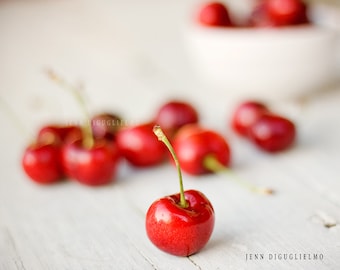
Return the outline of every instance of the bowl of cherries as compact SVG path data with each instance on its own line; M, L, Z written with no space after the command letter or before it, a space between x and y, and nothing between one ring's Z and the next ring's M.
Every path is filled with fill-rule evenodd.
M213 2L203 3L197 10L186 31L185 36L194 68L205 82L233 96L239 97L269 99L301 97L311 92L331 86L337 79L336 47L337 31L319 19L316 5L308 4L300 0L260 0L255 2L243 16L237 16L231 6L221 2Z

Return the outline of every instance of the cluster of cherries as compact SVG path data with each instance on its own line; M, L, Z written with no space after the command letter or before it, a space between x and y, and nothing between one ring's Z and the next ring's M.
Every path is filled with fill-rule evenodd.
M22 164L25 171L32 180L39 183L54 183L67 177L75 180L83 184L94 186L106 184L114 179L118 163L123 158L135 167L149 167L162 163L168 157L166 148L158 142L152 131L155 124L160 125L171 142L177 154L182 169L187 173L194 175L199 175L219 170L223 167L227 168L230 164L231 158L231 152L227 140L220 134L199 125L199 117L196 109L191 105L182 101L170 101L159 108L153 120L133 126L126 126L121 118L115 114L105 113L93 116L89 121L90 125L85 124L83 127L74 125L48 125L41 128L38 132L34 143L26 148L23 155ZM275 152L283 150L293 144L296 132L295 126L290 120L271 112L264 104L252 101L241 103L234 113L232 120L232 127L239 134L249 139L262 149L269 152Z
M166 147L159 143L153 132L153 126L158 123L173 143L180 159L181 165L186 172L197 175L209 171L203 164L203 159L207 153L214 154L223 166L229 166L230 152L229 147L225 139L217 133L203 128L198 125L198 114L195 108L186 102L178 101L170 101L159 108L153 120L133 126L124 125L124 121L117 115L108 113L99 114L92 117L84 126L68 125L48 125L41 128L37 133L35 141L26 148L23 155L22 164L26 173L33 181L44 184L54 183L67 177L86 185L95 186L106 184L114 180L118 162L123 158L134 167L150 167L163 163L168 156ZM189 151L194 154L188 156Z
M22 165L27 175L34 181L41 184L51 184L62 180L67 177L84 184L93 186L106 184L110 182L115 174L120 155L117 146L113 140L116 131L116 127L111 125L97 125L98 121L117 121L116 116L109 114L100 114L92 118L90 129L85 125L83 127L75 125L47 125L41 128L38 132L34 143L31 144L25 149L22 160Z
M134 167L150 167L163 163L169 156L169 151L177 168L179 178L180 192L156 200L147 211L145 224L147 234L151 242L160 249L168 253L179 256L189 256L199 251L206 245L213 231L215 219L213 206L204 194L196 190L184 190L181 170L193 175L199 175L215 172L228 171L231 159L231 152L227 140L220 134L199 124L199 116L197 110L189 103L177 100L172 100L161 106L151 120L144 123L131 126L125 125L123 120L116 114L106 113L99 114L89 118L83 126L71 125L48 125L41 128L36 135L35 142L28 146L23 153L22 164L25 172L33 181L43 184L54 183L66 178L72 179L86 185L95 186L107 184L116 178L116 172L120 160L124 159ZM232 127L238 133L252 140L261 148L270 152L281 151L291 146L295 137L295 126L290 120L274 114L264 104L257 102L249 101L243 103L235 110L232 120ZM272 190L253 186L246 182L240 181L243 185L253 191L264 194L271 194ZM53 73L49 76L55 81L65 86L65 82ZM74 96L83 104L81 97L75 88L69 87Z
M231 18L228 7L223 2L210 2L203 5L199 11L198 18L198 22L204 26L221 27L277 27L297 25L306 24L310 22L308 18L308 5L301 0L259 0L255 5L245 22L237 24Z
M198 190L190 190L184 191L181 170L191 174L198 175L211 172L225 171L230 161L230 149L226 140L216 132L205 128L197 124L197 114L189 104L181 102L169 102L162 107L157 115L156 120L165 127L166 132L171 139L171 143L160 127L155 125L153 130L159 140L167 146L175 162L178 171L180 188L180 192L156 200L149 208L146 215L146 232L151 242L157 247L165 252L179 256L189 256L201 250L209 240L213 232L215 220L214 208L208 198ZM289 120L273 113L263 104L255 101L248 101L239 105L233 114L232 127L237 133L250 139L260 148L269 152L275 152L285 150L293 144L296 132L294 124ZM271 194L272 190L255 187L245 182L241 182L248 188L254 191L266 194Z

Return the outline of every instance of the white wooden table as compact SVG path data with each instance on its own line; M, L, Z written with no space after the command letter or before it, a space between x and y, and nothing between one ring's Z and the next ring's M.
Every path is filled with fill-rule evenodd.
M278 155L264 154L233 134L228 123L231 112L237 101L225 93L217 92L202 83L192 70L182 43L181 26L194 1L98 1L0 1L0 95L19 115L29 133L19 131L11 118L1 110L0 197L0 270L27 269L197 269L340 269L340 87L318 93L307 98L303 105L295 100L273 101L269 105L294 119L298 127L299 136L295 148ZM123 163L120 168L117 182L101 188L89 188L70 181L55 186L38 186L27 179L19 165L23 149L30 139L29 132L33 132L44 123L53 121L68 122L81 120L81 115L69 95L46 79L43 72L46 67L53 68L70 82L83 82L90 112L108 110L121 113L128 122L138 123L149 119L161 103L173 97L190 100L200 111L203 124L219 131L227 137L232 147L234 172L257 185L273 187L278 193L268 197L253 194L239 187L227 175L213 175L196 178L185 175L185 189L194 188L205 193L215 207L216 225L211 240L201 252L187 258L176 257L163 253L153 246L146 236L144 225L146 212L150 204L159 197L178 192L176 170L169 164L150 169L135 169Z

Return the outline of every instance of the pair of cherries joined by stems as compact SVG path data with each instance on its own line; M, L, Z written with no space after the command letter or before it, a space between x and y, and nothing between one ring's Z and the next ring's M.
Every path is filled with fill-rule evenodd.
M212 27L258 27L256 28L265 27L279 27L296 25L307 24L309 23L308 14L308 5L301 0L262 0L257 2L250 14L245 23L241 25L237 25L231 18L229 9L223 2L210 2L203 5L199 11L197 20L202 25Z
M30 144L24 151L22 159L22 166L29 178L38 183L43 184L49 184L58 182L67 177L86 185L95 186L107 184L112 181L115 177L120 156L117 146L114 142L114 138L118 129L112 123L118 121L119 117L112 114L99 114L94 116L91 120L87 120L84 126L70 125L51 125L45 126L39 130L34 143ZM83 109L85 114L88 115L82 97L77 90L68 84L50 70L48 76L53 80L72 93ZM111 123L109 125L98 124L98 122Z
M41 129L35 142L31 144L25 149L22 160L22 166L27 175L34 181L41 184L50 184L58 182L66 178L70 178L87 185L95 186L107 184L114 179L120 155L115 144L106 139L94 139L93 142L85 140L80 127L76 126L60 126L55 125L51 126L46 126ZM67 134L63 141L58 134L63 133L67 129Z

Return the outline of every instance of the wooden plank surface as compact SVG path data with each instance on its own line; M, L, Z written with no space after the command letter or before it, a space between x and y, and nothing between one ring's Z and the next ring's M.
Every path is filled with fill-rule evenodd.
M227 123L236 100L223 92L216 92L200 82L191 69L182 43L180 25L194 1L163 3L155 1L73 1L3 1L0 5L0 96L18 113L28 131L33 131L45 121L80 121L80 114L67 94L47 80L43 72L45 67L52 67L72 82L83 82L89 107L92 112L108 109L121 112L129 123L139 123L150 118L160 103L171 97L188 98L200 110L203 124L219 131L228 138L233 150L233 170L238 176L257 185L273 187L277 193L269 198L253 194L241 188L232 179L232 175L212 175L196 178L185 174L185 189L195 188L205 193L215 207L216 217L215 230L209 243L201 252L187 258L179 258L164 253L155 248L147 238L144 225L146 212L151 203L158 198L178 191L176 171L169 163L150 169L135 169L124 163L120 167L117 181L103 188L88 188L71 181L53 186L42 187L30 182L21 170L20 161L23 149L30 139L30 135L18 130L12 119L1 111L0 196L0 270L30 269L244 269L340 269L340 140L340 87L312 95L303 104L295 100L273 101L270 105L288 115L297 123L299 134L295 148L277 155L264 154L233 134Z

